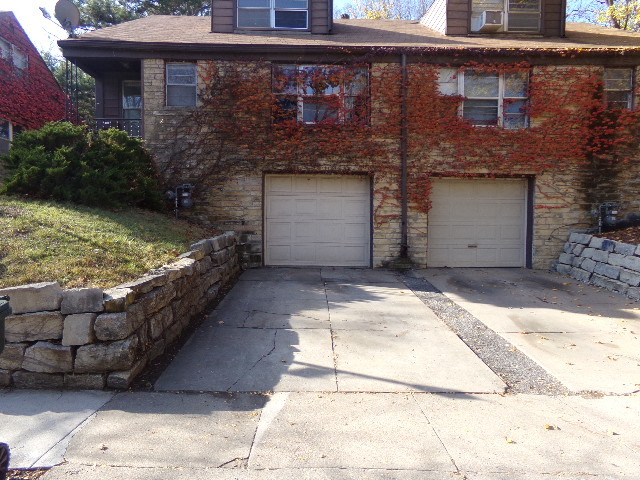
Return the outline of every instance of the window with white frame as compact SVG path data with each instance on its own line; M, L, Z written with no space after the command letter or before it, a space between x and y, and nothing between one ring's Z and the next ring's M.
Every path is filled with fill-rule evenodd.
M195 106L197 102L197 71L195 63L168 63L166 66L166 102L167 106Z
M539 33L541 24L541 0L472 0L471 19L471 31L482 33L508 32L525 33Z
M460 110L460 115L475 125L482 126L501 126L507 129L516 129L528 127L527 105L528 103L529 75L527 71L499 72L472 70L458 71L452 68L442 68L439 73L439 89L441 94L448 95L460 95L464 97Z
M277 102L276 121L281 121L294 119L300 122L311 124L327 121L342 123L366 122L368 109L368 69L364 67L317 65L278 65L273 67L273 89Z
M263 28L286 29L308 29L308 0L238 0L237 7L237 24L238 28Z
M604 100L609 107L614 108L632 109L633 105L633 68L606 68L604 71L603 86Z

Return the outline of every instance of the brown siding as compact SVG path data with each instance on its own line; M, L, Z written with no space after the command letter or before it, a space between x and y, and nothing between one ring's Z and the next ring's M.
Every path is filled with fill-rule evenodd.
M212 32L217 33L232 33L234 30L234 12L235 2L232 0L212 0Z
M542 33L546 36L560 36L563 30L562 26L565 21L565 13L562 0L546 0L543 5L543 18Z
M447 3L447 22L446 33L449 35L465 35L469 33L469 20L471 12L469 0L449 0Z
M332 12L329 11L329 6L333 3L328 0L310 0L309 9L309 23L312 34L325 34L329 33L332 19Z

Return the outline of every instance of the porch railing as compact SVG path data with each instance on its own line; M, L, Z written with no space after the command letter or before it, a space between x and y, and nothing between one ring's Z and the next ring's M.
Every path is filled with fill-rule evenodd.
M108 118L96 118L91 121L86 122L96 130L105 130L111 128L115 128L124 131L134 138L142 138L142 120L138 119Z

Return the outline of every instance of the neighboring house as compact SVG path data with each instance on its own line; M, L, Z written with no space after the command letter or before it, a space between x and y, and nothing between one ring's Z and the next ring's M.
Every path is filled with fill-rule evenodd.
M22 130L38 128L50 121L64 120L65 114L65 94L22 28L12 12L0 12L0 93L0 153L6 153L14 136Z
M640 210L635 101L640 49L640 35L586 24L564 24L564 3L556 0L492 1L436 0L421 21L331 19L331 0L213 0L212 18L151 16L59 42L66 57L96 78L98 123L117 125L141 136L154 154L169 187L187 182L195 184L195 207L190 214L219 227L242 233L245 265L381 266L408 263L419 266L548 268L555 261L570 231L596 225L591 211L605 201L617 201L623 213Z

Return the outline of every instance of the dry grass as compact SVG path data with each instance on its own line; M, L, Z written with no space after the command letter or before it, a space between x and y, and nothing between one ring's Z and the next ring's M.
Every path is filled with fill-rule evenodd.
M173 261L178 254L184 252L190 244L202 238L212 236L215 232L166 215L140 210L109 211L67 204L32 201L0 196L0 287L47 281L57 281L64 287L78 287L89 286L110 287L136 278L148 270Z

